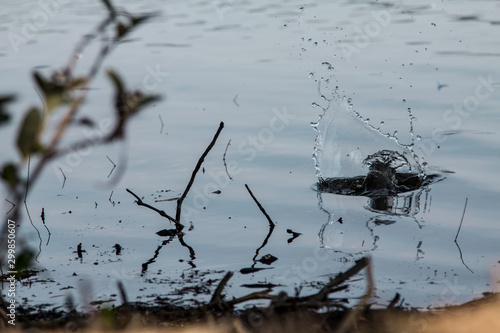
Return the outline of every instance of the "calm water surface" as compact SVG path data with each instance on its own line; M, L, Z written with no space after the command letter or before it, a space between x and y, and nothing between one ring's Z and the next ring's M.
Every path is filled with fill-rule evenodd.
M43 240L25 218L19 237L37 253L41 248L36 266L44 271L19 288L19 299L30 304L63 304L66 295L73 295L82 307L88 300L119 301L115 281L123 282L131 300L153 301L162 298L181 303L191 298L176 291L192 284L206 284L208 300L218 280L229 270L236 272L225 291L230 298L253 292L243 284L273 283L291 294L300 286L304 295L315 291L315 281L322 282L353 265L362 255L372 255L377 289L373 302L384 306L399 292L407 305L424 307L463 302L498 289L500 250L500 208L500 145L500 86L499 1L409 2L326 2L206 1L156 1L144 6L128 0L118 3L133 12L157 12L161 15L139 29L108 58L104 67L118 69L130 86L163 95L164 100L144 111L130 125L126 142L93 149L83 156L60 160L48 167L28 199L30 212ZM312 155L316 134L311 125L329 104L321 95L331 96L336 87L339 94L351 99L354 109L386 133L396 132L402 141L411 140L407 110L411 107L416 144L429 172L444 174L446 179L407 197L399 197L384 213L369 198L319 194L312 189L316 178ZM62 5L26 42L13 46L8 37L22 32L24 25L41 7L34 1L5 1L0 12L0 49L1 93L17 93L18 101L9 108L14 120L0 131L2 161L17 158L13 138L23 110L40 102L29 76L34 67L48 73L67 61L78 38L92 29L105 16L101 3ZM226 125L184 204L185 242L195 250L195 260L179 241L157 236L155 232L172 226L153 211L137 206L126 188L174 216L175 203L157 200L178 197L184 190L195 164L222 120ZM103 74L96 79L82 114L101 122L112 118L111 86ZM271 265L256 264L271 269L240 275L240 269L248 267L269 232L268 223L243 186L247 183L277 225L257 259L268 253L279 259ZM331 297L356 297L364 294L365 278L353 279L348 290ZM111 185L107 177L113 167L108 157L126 170L118 185ZM357 138L361 148L386 149L384 141ZM90 48L79 58L80 71L87 69L97 48ZM75 127L66 142L84 137L86 129ZM458 241L463 256L454 242L467 198L468 203ZM38 215L43 207L51 234L50 241ZM355 138L338 136L339 145L352 145ZM287 228L302 234L290 243ZM232 180L228 179L222 160L225 153ZM80 242L85 252L81 261L75 251ZM59 167L64 168L67 179L63 189ZM113 247L117 243L124 249L118 256Z

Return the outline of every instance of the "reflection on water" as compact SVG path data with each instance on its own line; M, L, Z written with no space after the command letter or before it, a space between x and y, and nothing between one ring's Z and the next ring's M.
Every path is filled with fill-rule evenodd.
M327 221L320 227L319 236L322 246L351 255L356 255L375 250L380 237L376 232L378 227L391 225L397 223L406 224L421 229L425 223L423 215L431 210L431 187L426 187L419 190L390 196L367 197L347 196L322 192L318 191L317 196L319 209L328 215Z
M313 156L318 182L314 187L317 191L318 205L320 210L327 214L328 220L320 227L319 236L322 246L350 256L356 256L377 249L380 238L377 230L398 223L417 226L420 230L425 222L423 216L430 208L430 184L443 179L440 175L426 175L425 170L426 162L421 162L414 149L413 117L409 109L410 135L412 139L410 144L402 144L396 134L383 133L380 127L376 128L369 121L353 110L352 104L334 92L330 99L324 98L328 102L317 122L312 124L317 133ZM415 247L416 253L421 254L422 241L406 243Z

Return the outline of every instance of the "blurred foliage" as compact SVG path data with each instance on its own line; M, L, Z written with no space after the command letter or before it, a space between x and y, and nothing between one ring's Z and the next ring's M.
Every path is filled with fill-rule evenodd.
M15 96L13 95L0 95L0 126L5 123L7 123L10 119L10 115L6 112L5 105L15 100Z
M34 107L29 110L25 115L20 128L17 139L17 146L23 158L26 158L32 153L39 151L41 147L39 140L40 129L41 123L42 118L39 110Z

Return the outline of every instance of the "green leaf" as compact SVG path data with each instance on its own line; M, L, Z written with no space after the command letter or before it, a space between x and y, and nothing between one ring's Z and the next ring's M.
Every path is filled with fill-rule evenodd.
M17 167L12 163L6 163L3 168L1 174L1 178L8 183L9 187L13 188L19 183L19 179L17 173Z
M22 156L25 158L31 153L37 151L40 147L38 140L41 122L41 114L37 108L31 108L26 114L21 127L18 134L17 142L17 146Z

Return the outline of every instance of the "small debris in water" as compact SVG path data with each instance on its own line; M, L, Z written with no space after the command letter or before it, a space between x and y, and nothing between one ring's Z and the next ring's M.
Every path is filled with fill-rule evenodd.
M121 245L117 244L116 243L113 247L115 248L116 255L121 255L121 251L122 249Z
M270 254L266 254L258 260L260 262L264 264L269 265L278 260L278 258Z

